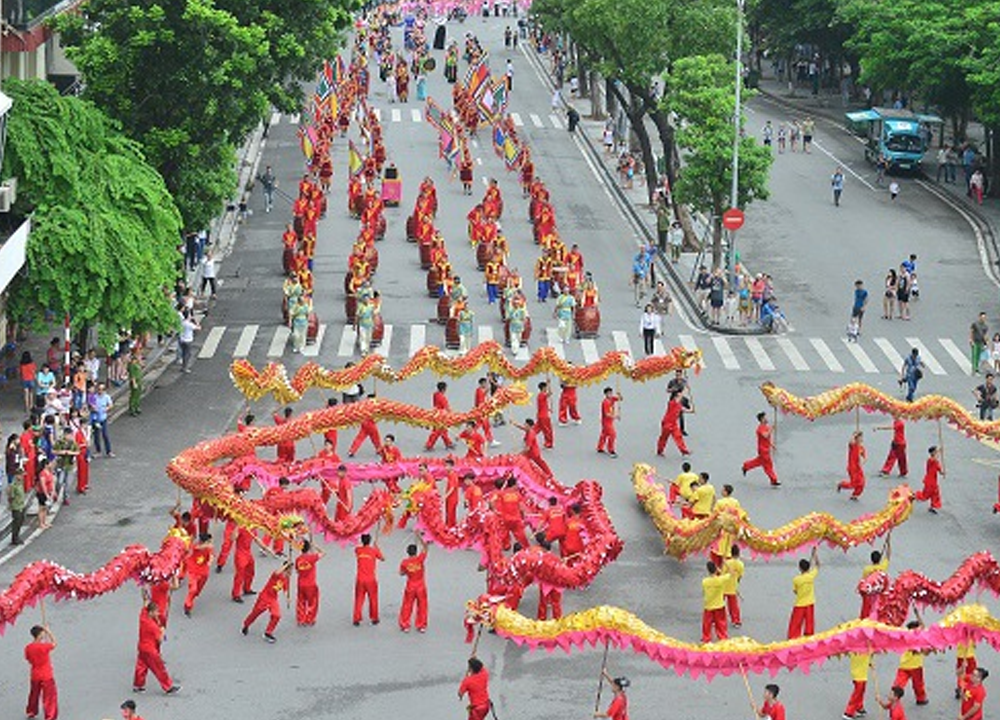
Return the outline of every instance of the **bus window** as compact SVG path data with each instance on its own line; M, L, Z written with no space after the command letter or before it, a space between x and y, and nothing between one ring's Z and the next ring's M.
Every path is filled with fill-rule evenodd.
M893 134L888 137L885 143L886 149L893 152L920 153L924 151L923 142L919 136L913 135Z

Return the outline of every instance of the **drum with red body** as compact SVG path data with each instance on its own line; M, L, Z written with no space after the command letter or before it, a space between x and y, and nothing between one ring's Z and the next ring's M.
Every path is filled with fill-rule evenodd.
M384 338L384 322L380 313L374 316L371 343L372 346L379 346Z
M348 293L345 299L345 310L346 322L352 326L356 320L357 300L355 295Z
M458 322L457 318L449 317L446 324L445 331L445 347L449 349L457 349L460 344L458 329Z
M446 324L449 318L450 312L450 299L446 293L438 299L437 308L437 322L440 324Z
M319 326L318 315L314 312L310 312L308 318L308 322L306 338L306 343L309 345L315 344L317 338Z
M561 289L567 288L568 266L558 266L552 268L553 292L556 286Z
M477 244L476 257L478 269L481 271L485 268L486 264L492 259L494 252L494 244L489 241L484 241Z
M441 279L437 266L432 266L427 270L426 285L429 296L433 298L438 296Z
M407 242L416 242L416 218L414 214L407 217L406 224L406 238Z
M426 270L430 268L432 263L431 258L431 242L420 242L419 247L420 265L422 270Z
M282 258L282 265L284 274L287 275L291 272L292 265L294 260L295 252L294 248L285 247L283 251Z
M531 318L527 316L521 335L521 344L526 345L530 339L532 328ZM510 347L510 325L509 321L505 321L504 326L505 346Z
M282 314L283 324L288 325L290 321L289 312L289 303L288 296L283 296L282 305Z
M594 337L599 333L601 316L598 306L595 305L579 306L575 313L575 317L576 333L577 337Z

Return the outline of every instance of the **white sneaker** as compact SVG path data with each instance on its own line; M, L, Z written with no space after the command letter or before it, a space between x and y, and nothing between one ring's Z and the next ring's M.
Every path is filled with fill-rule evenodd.
M491 448L492 447L498 447L501 445L500 441L496 440L495 440L490 443Z

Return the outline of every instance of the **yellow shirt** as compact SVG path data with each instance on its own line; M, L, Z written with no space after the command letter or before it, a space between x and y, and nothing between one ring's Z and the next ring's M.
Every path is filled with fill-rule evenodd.
M729 573L705 577L702 581L703 589L703 608L706 610L714 610L723 608L725 603L724 596L724 588L725 584L729 578Z
M742 560L735 558L725 559L724 566L728 579L724 586L724 595L736 595L738 590L738 585L744 574L745 567Z
M818 568L813 568L808 571L800 574L793 578L793 588L796 598L795 607L803 607L815 604L815 596L814 585L815 579L818 573Z
M959 643L956 649L958 659L975 658L975 643L971 641Z
M692 511L695 515L706 516L711 513L715 495L715 488L710 484L705 484L694 489L692 497L693 504Z
M680 496L686 500L690 500L692 495L691 487L692 483L698 480L700 476L696 473L690 472L686 472L678 475L674 482L678 489Z
M889 563L888 559L884 559L876 564L869 564L864 567L862 575L862 579L866 578L876 572L880 571L884 572L888 570Z
M746 512L742 508L740 502L735 498L730 496L719 498L716 502L716 509L720 511L727 510L742 518L746 517Z
M850 653L850 668L851 680L859 682L867 682L869 674L869 669L871 665L871 653Z
M924 656L920 651L908 650L901 655L899 663L899 668L905 670L911 670L921 668L923 667L924 660Z

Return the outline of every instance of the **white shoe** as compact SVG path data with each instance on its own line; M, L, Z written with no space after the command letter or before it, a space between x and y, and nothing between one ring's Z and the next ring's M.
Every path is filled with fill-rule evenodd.
M581 425L583 424L582 419L577 419L579 420L574 420L574 424L577 425Z
M500 441L496 440L495 440L490 443L491 448L492 447L498 447L501 445Z

